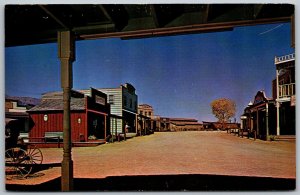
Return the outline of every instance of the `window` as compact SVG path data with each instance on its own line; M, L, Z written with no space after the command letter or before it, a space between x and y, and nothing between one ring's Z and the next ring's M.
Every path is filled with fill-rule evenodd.
M131 98L130 101L130 108L132 108L132 103L133 103Z
M153 115L151 114L153 113L149 112L149 116Z
M140 111L140 114L143 115L143 111Z
M112 106L114 103L114 95L109 95L109 102Z

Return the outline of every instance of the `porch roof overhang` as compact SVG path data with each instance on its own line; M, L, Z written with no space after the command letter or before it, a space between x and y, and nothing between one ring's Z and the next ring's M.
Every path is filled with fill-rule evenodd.
M5 5L5 47L14 46L35 44L57 42L57 32L66 30L74 32L76 40L83 40L116 37L123 39L142 38L173 35L231 30L236 27L242 26L283 22L290 22L294 12L294 5L288 4L128 4L50 4L44 5L39 4Z
M261 102L257 104L252 105L249 109L251 113L254 112L262 110L266 108L266 104L273 105L275 106L275 100L267 100L262 102Z

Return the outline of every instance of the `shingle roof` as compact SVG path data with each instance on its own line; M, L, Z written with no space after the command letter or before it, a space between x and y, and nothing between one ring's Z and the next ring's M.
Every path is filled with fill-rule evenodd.
M63 103L62 99L44 99L46 100L42 100L42 102L38 105L29 110L29 112L40 111L58 111L63 110ZM69 109L74 110L84 110L85 108L85 98L71 98L71 102L70 104L71 108Z

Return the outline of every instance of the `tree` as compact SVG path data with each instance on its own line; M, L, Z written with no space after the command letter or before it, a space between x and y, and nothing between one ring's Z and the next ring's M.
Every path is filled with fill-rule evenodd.
M229 119L235 116L236 110L236 105L234 101L229 99L224 98L220 98L213 101L211 103L212 112L218 120L220 122L224 124L224 123L229 121Z

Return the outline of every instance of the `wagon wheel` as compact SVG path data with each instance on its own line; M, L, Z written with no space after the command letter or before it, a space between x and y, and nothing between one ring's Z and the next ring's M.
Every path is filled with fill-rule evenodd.
M27 177L30 173L32 169L32 160L30 156L28 156L26 151L20 148L11 148L7 150L6 149L5 153L6 171L17 175L18 177L23 178Z
M34 164L41 164L43 160L43 156L41 150L35 146L31 145L30 144L27 148L27 155L31 157L33 165Z

